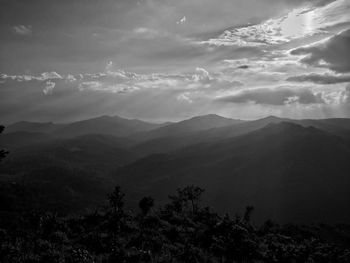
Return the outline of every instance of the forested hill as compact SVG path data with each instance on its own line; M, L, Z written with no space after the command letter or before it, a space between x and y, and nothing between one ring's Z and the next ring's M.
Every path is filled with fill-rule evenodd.
M278 225L269 220L260 226L254 226L251 222L251 218L254 214L254 207L247 207L243 215L229 216L220 216L208 208L202 205L201 198L204 190L194 186L189 186L178 190L176 194L169 197L169 202L158 209L153 197L144 197L139 202L139 210L134 213L124 208L124 195L120 188L116 187L108 197L108 206L84 216L68 217L60 218L56 214L32 212L24 215L17 222L12 221L9 227L0 230L0 262L67 262L71 263L118 262L229 262L350 262L350 227L345 225L330 226L320 225L299 226L295 225Z
M207 192L205 201L218 212L233 214L237 211L242 211L247 204L257 207L254 220L261 222L270 219L283 223L293 222L304 223L320 222L333 223L349 222L350 186L349 168L350 144L350 119L297 120L276 118L272 116L252 121L234 120L215 115L205 115L178 122L158 124L107 116L65 124L21 122L7 127L0 137L0 147L11 151L0 166L0 193L1 212L13 215L24 210L41 208L62 214L83 213L95 208L102 203L106 194L116 185L121 185L128 195L127 205L135 208L139 199L146 195L152 194L161 204L165 203L169 193L174 192L177 188L192 184L205 188Z

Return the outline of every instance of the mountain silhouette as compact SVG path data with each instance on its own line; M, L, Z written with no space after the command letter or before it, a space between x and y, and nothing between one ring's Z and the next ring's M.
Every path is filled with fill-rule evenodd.
M169 124L144 134L144 139L151 139L163 137L172 137L182 135L193 132L197 132L214 128L226 127L231 125L244 122L244 121L226 118L213 114L198 116L178 122Z
M33 185L40 196L50 195L50 202L57 200L61 202L60 207L70 207L74 209L83 209L99 202L113 186L119 184L123 186L129 197L130 203L133 207L142 196L151 194L160 202L179 187L191 184L199 185L207 190L207 202L217 210L233 212L242 211L246 205L255 205L258 220L272 219L281 222L316 222L320 221L337 222L347 222L350 218L347 207L350 203L349 187L350 123L348 119L295 120L271 116L253 121L243 121L224 118L216 115L205 115L174 123L157 124L106 116L67 124L37 123L22 122L10 126L0 139L0 146L11 151L0 167L1 181L14 182L33 189ZM44 189L51 189L50 194Z
M155 154L139 160L120 169L117 175L121 184L127 185L127 189L135 189L131 196L137 196L140 189L149 192L160 198L166 193L186 184L195 184L206 188L210 196L208 201L218 209L236 211L242 210L244 205L249 204L259 207L259 217L263 219L270 218L282 221L316 221L326 218L333 222L350 220L350 214L344 211L350 202L350 196L347 189L350 185L348 158L350 154L350 148L341 138L313 127L305 127L293 123L281 122L268 124L262 128L244 135L215 142L200 143L168 154Z
M95 118L80 121L64 124L43 123L27 122L19 122L11 125L6 129L6 133L9 133L19 131L34 132L47 133L57 137L72 137L89 134L105 134L119 136L127 136L134 133L144 131L148 131L162 126L164 124L158 124L150 123L138 120L127 119L116 116L103 116Z

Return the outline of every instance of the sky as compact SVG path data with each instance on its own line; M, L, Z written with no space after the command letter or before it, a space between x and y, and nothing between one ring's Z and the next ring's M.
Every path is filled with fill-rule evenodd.
M135 0L0 0L0 119L3 124L19 121L66 122L104 115L114 115L156 122L181 120L197 115L216 114L237 119L256 119L271 115L292 118L319 118L350 117L350 0Z

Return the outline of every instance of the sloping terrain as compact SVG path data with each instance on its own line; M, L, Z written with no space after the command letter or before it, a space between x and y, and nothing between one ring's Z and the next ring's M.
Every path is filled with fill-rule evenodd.
M273 219L278 221L311 222L323 221L342 222L350 220L347 207L350 203L349 182L350 135L348 119L303 120L281 119L273 116L253 121L237 121L214 115L201 116L177 123L168 123L158 128L151 124L112 117L103 117L50 129L31 124L27 131L15 131L13 127L0 137L0 147L9 149L10 153L0 166L1 182L6 184L1 199L5 200L19 192L40 193L36 200L60 201L60 207L70 206L74 209L97 206L114 185L121 184L127 192L131 206L135 206L137 200L146 195L152 195L162 202L170 192L174 192L176 188L191 184L199 185L207 190L207 202L217 210L233 212L242 211L246 205L255 205L258 220ZM108 134L127 134L126 137ZM74 136L84 132L88 134Z
M350 213L346 212L346 208L350 202L350 195L348 191L350 184L349 168L350 148L341 138L312 127L307 128L291 123L282 122L277 124L270 124L256 131L230 139L193 145L170 154L155 154L135 162L120 169L117 174L121 184L125 184L125 189L132 189L131 194L137 200L139 193L151 193L160 199L164 198L164 194L172 191L178 187L188 184L194 184L204 187L208 191L210 203L221 211L240 211L248 204L256 206L261 219L271 218L282 221L320 221L326 218L332 221L345 221L350 219Z

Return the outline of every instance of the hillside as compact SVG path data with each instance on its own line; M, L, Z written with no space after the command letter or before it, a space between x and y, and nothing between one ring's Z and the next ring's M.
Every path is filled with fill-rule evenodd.
M5 131L5 133L22 132L36 132L49 134L56 137L72 137L89 134L104 134L118 136L128 136L131 134L139 132L149 131L163 126L163 124L157 124L145 122L144 121L127 119L116 116L102 116L96 118L88 119L80 121L62 124L45 123L27 122L20 122L9 125Z
M14 195L11 183L15 183L32 193L39 192L44 201L46 194L52 196L46 200L62 202L60 207L71 206L75 199L80 200L72 207L82 209L97 205L114 185L122 184L129 195L130 206L134 207L137 199L151 193L161 202L166 199L168 193L179 187L193 183L207 189L207 202L218 211L241 212L245 205L251 204L257 207L256 220L274 219L278 221L313 222L321 218L330 222L346 221L350 218L346 208L350 202L348 191L349 183L349 170L348 165L350 138L348 131L349 119L301 120L282 119L273 116L253 121L237 121L212 115L194 118L176 123L168 123L159 128L137 121L123 120L113 117L105 117L69 124L54 131L8 131L0 136L0 147L9 149L10 153L2 164L0 170L2 182L11 184L4 190L5 200L7 191ZM131 133L125 137L111 135L106 133L122 134L129 130L152 129L154 130ZM93 127L100 122L105 129ZM66 129L60 135L56 135L60 129ZM92 134L73 136L84 132ZM146 139L145 135L151 135L151 139ZM49 193L42 189L51 189Z
M344 212L350 201L348 190L350 183L348 163L350 154L350 147L340 138L312 127L307 128L291 123L282 122L278 124L270 124L263 128L247 134L230 139L193 145L169 154L162 154L152 155L121 168L117 175L122 185L127 185L126 189L133 189L130 194L136 197L140 193L151 192L160 199L164 198L164 194L186 184L195 184L206 188L209 196L208 200L211 205L220 210L241 211L244 205L249 204L259 207L258 215L262 219L270 218L283 221L317 221L321 218L326 218L332 221L346 221L350 219L350 214Z

